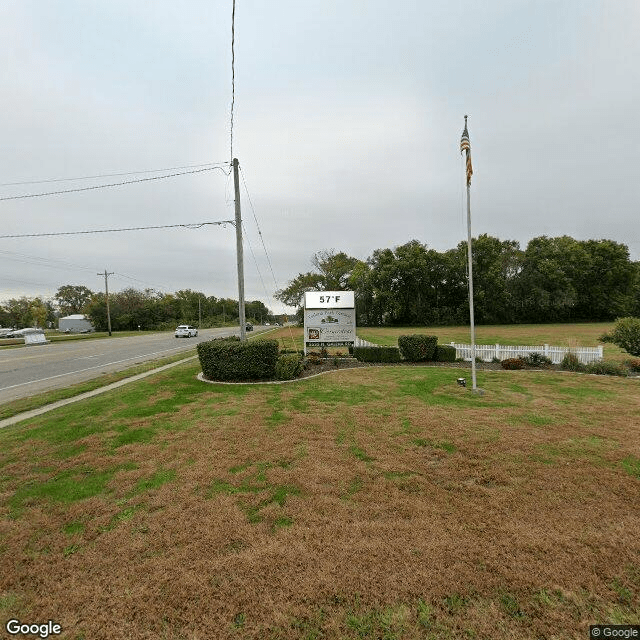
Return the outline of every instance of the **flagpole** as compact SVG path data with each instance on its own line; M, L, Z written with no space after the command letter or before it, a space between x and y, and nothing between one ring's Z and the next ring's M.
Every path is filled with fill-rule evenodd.
M472 260L472 244L471 221L470 196L470 186L472 171L470 157L470 145L467 126L467 115L465 115L465 126L461 143L461 150L466 150L467 158L466 169L467 203L467 225L468 241L467 245L468 261L468 278L471 344L472 391L477 392L476 365L475 324L474 319L473 275Z
M472 390L477 391L476 370L476 355L475 334L474 311L473 282L472 253L471 219L470 202L470 184L467 184L467 220L468 242L468 266L470 322L471 338L471 352L472 374Z

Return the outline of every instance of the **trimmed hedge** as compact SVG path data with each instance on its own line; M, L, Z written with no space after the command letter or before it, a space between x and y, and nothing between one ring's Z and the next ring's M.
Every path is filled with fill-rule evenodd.
M431 336L420 334L411 334L409 335L401 335L398 339L398 345L403 358L408 361L413 362L436 360L437 336Z
M436 345L436 360L442 362L456 362L456 348L450 345Z
M199 343L196 348L204 376L209 380L232 381L241 381L271 379L275 377L276 364L278 359L278 341L269 339L247 341L243 342L232 339L224 339Z
M362 362L401 362L400 351L398 347L381 346L377 347L353 347L353 356L358 360Z
M283 354L278 358L275 369L275 375L278 380L291 380L297 378L303 370L303 361L302 356L298 353L293 353L291 354Z

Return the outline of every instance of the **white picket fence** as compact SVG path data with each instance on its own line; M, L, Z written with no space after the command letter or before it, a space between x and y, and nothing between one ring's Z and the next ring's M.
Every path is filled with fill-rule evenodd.
M551 359L552 363L559 364L567 353L574 353L582 364L586 364L603 359L603 349L602 345L595 347L563 347L546 345L534 346L518 346L494 344L496 345L475 345L476 356L484 361L490 361L494 358L501 360L523 356L527 356L533 353L539 353ZM471 361L471 345L451 342L450 345L456 348L456 357Z

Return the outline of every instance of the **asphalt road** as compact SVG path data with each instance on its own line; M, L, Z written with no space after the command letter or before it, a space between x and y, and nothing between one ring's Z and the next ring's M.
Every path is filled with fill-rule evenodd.
M110 373L128 368L144 362L184 352L185 357L195 353L194 348L197 343L217 337L239 334L239 329L203 329L197 338L175 338L173 332L147 335L68 341L0 350L0 403L30 396L46 391L65 387ZM256 332L269 331L270 327L256 327Z

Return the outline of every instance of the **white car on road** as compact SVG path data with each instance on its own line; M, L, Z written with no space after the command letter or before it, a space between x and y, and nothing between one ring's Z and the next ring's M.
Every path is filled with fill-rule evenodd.
M184 337L198 337L198 332L197 328L190 325L181 325L176 328L175 333L175 338Z

